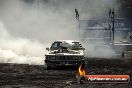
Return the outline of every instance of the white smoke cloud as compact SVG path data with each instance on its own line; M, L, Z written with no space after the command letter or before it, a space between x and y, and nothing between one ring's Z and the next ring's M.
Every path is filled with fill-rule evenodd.
M47 43L50 44L49 42L56 40L71 39L79 40L78 23L75 18L75 14L74 9L77 8L80 14L80 19L87 19L96 17L105 16L111 7L113 6L114 0L0 0L0 52L0 62L9 63L19 63L40 64L44 64L43 59L44 61L45 47L47 47ZM94 56L94 49L92 49L90 45L86 45L85 47L89 49L92 53ZM40 40L43 44L39 43ZM4 26L5 24L6 28Z
M36 41L33 41L29 39L20 38L16 38L10 35L2 23L1 21L0 23L0 36L1 34L0 39L0 62L3 63L14 63L29 64L37 64L39 65L44 64L44 59L45 47L40 43Z
M34 2L32 3L22 2L25 0L16 0L12 1L8 0L5 0L2 6L0 6L1 8L1 15L0 19L3 21L6 26L8 31L13 35L16 37L23 37L32 39L39 40L43 42L48 42L52 40L71 39L78 39L78 33L76 32L77 30L76 20L74 16L74 10L73 8L69 9L58 4L60 2L58 1L51 1L47 3L43 2L43 0L39 0L39 8L38 5L38 0L34 0ZM74 37L73 35L74 32ZM56 36L57 35L59 36Z
M110 8L112 7L113 3L114 0L99 0L101 1L95 0L12 0L14 1L8 0L1 0L0 11L0 18L4 23L6 26L8 31L13 35L17 37L22 37L40 40L40 41L45 42L50 41L48 40L73 39L77 40L79 38L78 34L78 24L75 18L75 14L74 9L77 8L80 14L80 19L87 19L97 17L104 16L107 14L108 14ZM55 35L57 34L58 36Z

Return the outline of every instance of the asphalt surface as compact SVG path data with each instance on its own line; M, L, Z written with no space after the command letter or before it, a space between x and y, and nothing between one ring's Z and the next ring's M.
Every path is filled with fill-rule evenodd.
M124 84L118 83L101 84L97 83L93 84L87 83L81 84L77 83L76 76L77 71L77 67L60 67L49 69L45 69L45 67L41 65L33 65L21 64L17 64L1 63L0 66L0 88L132 88L132 81L129 81L131 82ZM127 74L131 76L131 80L132 78L132 61L130 58L129 60L121 59L120 60L116 59L111 60L105 59L91 59L86 61L87 63L86 67L85 65L86 74Z

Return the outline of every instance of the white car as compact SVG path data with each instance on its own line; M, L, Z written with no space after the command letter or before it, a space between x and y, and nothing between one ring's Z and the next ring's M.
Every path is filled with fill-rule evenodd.
M48 49L48 53L46 54L45 55L45 64L46 62L47 67L62 66L78 66L83 63L85 63L84 56L84 50L85 50L82 46L78 41L68 40L61 40L53 42L50 48L46 48L47 51Z

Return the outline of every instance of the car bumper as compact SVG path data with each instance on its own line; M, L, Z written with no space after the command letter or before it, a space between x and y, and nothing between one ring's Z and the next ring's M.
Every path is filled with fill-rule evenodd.
M62 60L64 61L60 60L45 60L46 65L49 66L78 66L86 61L84 60L78 60L74 61L74 60L67 61L66 59L66 61Z

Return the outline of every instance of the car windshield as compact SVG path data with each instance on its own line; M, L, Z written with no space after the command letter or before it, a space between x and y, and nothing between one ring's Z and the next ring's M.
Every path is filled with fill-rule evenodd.
M49 49L54 50L62 49L61 43L63 42L54 42L51 46L52 47Z
M49 49L54 50L62 49L62 47L67 47L67 49L74 50L78 50L82 49L82 45L78 42L69 42L71 43L67 42L62 42L64 43L60 42L54 42L51 47L51 48Z

